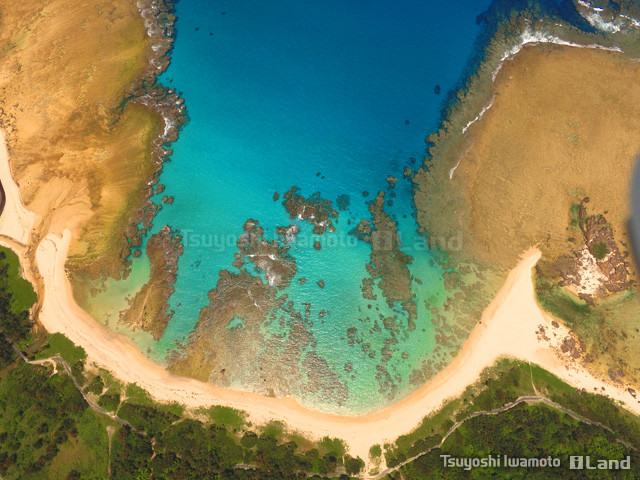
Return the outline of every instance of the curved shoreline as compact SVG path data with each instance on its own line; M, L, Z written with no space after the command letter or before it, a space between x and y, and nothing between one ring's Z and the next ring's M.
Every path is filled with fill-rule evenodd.
M192 379L171 374L162 367L149 361L127 337L113 332L96 321L75 302L65 267L72 232L65 228L62 237L50 233L37 245L28 241L35 216L21 205L18 187L12 177L3 136L0 131L0 188L7 187L0 218L0 243L19 250L21 264L29 278L42 275L39 291L41 310L38 318L48 331L62 333L86 350L89 360L111 371L123 381L136 383L149 391L155 400L165 402L177 401L191 407L219 404L245 410L251 420L260 423L274 419L283 420L291 427L316 439L328 435L344 438L353 453L367 459L370 445L392 441L418 426L423 417L435 411L448 399L460 395L466 387L476 381L484 369L503 356L518 358L536 363L575 387L589 390L602 389L613 398L626 403L628 409L640 415L640 404L626 391L597 379L559 353L558 345L569 333L564 327L553 327L553 319L539 308L536 301L530 272L542 254L536 249L527 250L519 263L510 273L505 283L484 313L456 358L433 379L399 402L376 412L361 416L341 416L315 411L290 398L273 398L253 393L221 388ZM541 340L537 332L541 324L552 337L551 341ZM33 258L25 253L31 246L36 247Z
M10 167L7 147L4 132L0 131L0 183L2 191L2 206L0 210L0 233L8 236L18 243L26 246L28 242L34 224L35 214L24 207L21 202L19 189L12 175Z
M190 378L177 376L147 359L127 337L113 332L96 321L75 303L65 265L72 232L66 228L61 236L50 233L37 246L34 265L32 256L26 254L29 247L19 240L25 234L24 223L33 220L33 214L22 206L17 185L11 176L4 137L0 134L0 180L8 192L5 213L0 221L0 242L18 251L23 269L31 281L39 273L41 277L38 282L40 310L38 320L50 332L60 332L85 349L89 361L112 372L122 381L136 383L147 390L156 401L181 403L192 408L217 404L245 410L252 422L265 423L271 420L282 420L291 428L317 440L327 435L344 439L352 453L366 459L371 445L389 442L417 427L425 416L435 411L448 399L458 396L478 379L484 368L492 366L501 356L513 357L536 363L575 387L603 391L612 398L624 402L631 411L640 415L640 404L629 392L600 381L559 353L558 346L568 334L567 328L553 326L554 320L540 309L536 302L531 271L542 254L535 247L525 253L485 312L454 361L429 382L396 404L363 416L342 416L311 410L292 398L275 398L253 393L222 388ZM549 334L550 340L540 340L538 332L541 324ZM5 215L12 212L22 214L10 222Z
M491 366L501 357L512 357L536 363L576 387L591 391L603 389L610 397L627 403L630 410L640 415L640 405L628 392L597 380L578 365L572 365L567 358L562 358L557 347L569 332L562 326L552 327L553 319L542 311L535 301L531 271L542 254L536 249L529 250L509 275L505 284L485 312L461 351L454 361L433 379L409 396L390 407L362 416L342 416L311 410L292 398L275 398L253 393L221 388L193 379L172 374L162 367L152 363L124 336L113 332L101 325L75 304L64 266L71 235L68 229L61 237L51 234L43 239L36 251L37 266L44 280L45 294L39 320L49 332L62 332L71 340L84 348L90 361L113 372L122 381L136 383L147 390L155 400L162 402L178 402L193 408L215 404L246 410L252 422L265 423L271 420L282 420L291 428L318 439L326 435L343 438L353 453L367 459L369 446L390 442L418 426L423 417L436 410L448 399L462 394L466 387L476 381L484 369ZM541 324L554 337L549 341L539 340L538 329Z

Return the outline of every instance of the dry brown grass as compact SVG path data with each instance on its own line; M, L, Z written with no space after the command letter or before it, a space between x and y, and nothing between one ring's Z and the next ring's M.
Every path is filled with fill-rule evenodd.
M569 243L567 238L581 235L570 227L572 205L587 195L589 213L605 214L623 254L628 251L629 240L626 225L630 210L630 189L631 173L640 149L640 63L621 54L591 49L543 45L526 47L503 66L486 101L496 97L492 108L462 136L458 131L440 134L432 153L430 172L421 171L416 179L421 189L416 196L420 222L431 235L443 237L463 232L463 252L455 254L488 270L505 270L515 264L520 253L538 243L543 251L542 268L548 275L559 256L571 254L579 243ZM627 380L637 385L640 377L640 352L637 347L640 336L640 298L634 289L596 303L588 313L573 313L569 323L587 346L589 366L594 372ZM637 279L637 270L629 256L631 275ZM459 161L459 165L450 181L448 172Z
M431 173L421 173L418 177L422 190L417 196L421 222L432 235L448 235L462 229L465 249L474 259L505 268L513 265L521 252L540 241L547 255L565 251L570 208L581 194L591 197L590 208L599 213L606 211L618 240L628 241L625 223L629 210L629 186L632 169L640 149L640 65L620 54L590 49L552 46L535 46L526 48L503 66L494 85L495 103L482 119L474 124L455 147L444 145L435 148ZM460 164L449 181L449 171L461 157Z
M161 132L161 119L154 113L138 105L128 105L123 111L119 109L126 91L145 71L151 51L150 43L134 0L71 2L64 0L26 0L18 2L0 0L0 105L2 109L2 128L8 131L12 167L26 205L38 215L37 236L70 227L75 231L70 253L70 266L78 271L92 264L92 269L117 272L121 267L118 257L123 244L122 232L132 213L143 201L143 185L156 168L151 159L150 141Z

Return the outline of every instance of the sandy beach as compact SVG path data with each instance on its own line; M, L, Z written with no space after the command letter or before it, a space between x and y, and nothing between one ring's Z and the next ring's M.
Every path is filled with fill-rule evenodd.
M0 218L0 234L7 236L21 244L26 245L34 223L35 215L24 207L20 199L20 194L19 189L11 173L7 148L5 140L4 132L0 131L0 177L2 180L2 185L5 195L5 205Z
M26 277L34 282L36 270L41 276L38 286L41 307L38 319L49 332L60 332L86 350L89 361L112 372L124 382L134 382L148 391L156 401L181 403L194 408L217 404L245 410L253 422L262 423L272 420L282 420L291 428L317 439L327 435L344 439L352 453L367 460L370 446L392 441L416 427L424 416L438 409L447 399L458 396L500 357L507 356L533 362L552 372L573 386L590 391L598 390L624 403L631 411L640 414L640 403L625 390L604 383L560 353L558 346L569 333L563 326L553 327L553 319L542 311L536 303L531 271L542 254L535 247L524 253L453 362L433 379L405 399L385 409L364 416L338 416L312 410L303 406L292 398L274 398L252 393L220 388L210 384L171 374L161 366L150 362L127 337L115 333L96 321L76 304L65 266L72 234L70 229L65 229L62 236L50 233L37 246L34 266L29 251L28 240L35 216L21 204L19 189L12 177L4 138L0 136L0 180L6 192L6 205L0 221L0 243L14 249L20 257ZM538 333L540 326L545 328L547 339L540 339Z
M399 402L367 415L343 416L314 410L293 398L278 398L218 386L172 373L147 358L131 339L100 323L78 304L91 295L87 279L102 273L117 274L132 241L124 232L133 219L151 221L150 210L140 209L151 193L161 163L156 151L151 149L176 121L160 103L177 107L176 96L153 98L159 91L147 92L140 101L129 101L149 71L161 71L170 60L160 54L168 49L167 29L173 30L173 20L156 24L142 6L153 2L113 1L105 11L90 3L55 1L26 3L4 10L1 37L8 46L0 72L3 128L0 132L0 180L6 200L0 218L0 245L12 249L19 257L22 275L34 285L39 299L31 311L35 321L51 333L60 332L87 352L87 365L106 369L122 382L139 384L158 402L177 402L191 408L221 405L243 410L254 426L277 420L312 440L328 436L344 439L350 454L363 458L370 469L369 448L391 442L416 428L424 417L439 410L446 401L460 395L501 358L512 358L538 365L578 389L605 394L639 416L640 402L623 384L595 376L560 346L575 335L538 305L531 270L555 259L550 252L566 253L567 219L577 181L591 198L590 206L609 213L617 231L624 232L626 193L622 188L639 145L636 134L640 124L640 89L627 88L638 79L638 61L625 59L618 49L571 43L553 35L524 30L517 45L503 54L494 71L477 73L479 88L460 104L459 118L451 114L444 125L456 125L455 134L435 133L441 153L432 157L437 168L415 172L415 202L419 225L435 237L452 238L461 230L465 235L464 253L503 272L515 265L483 314L470 320L476 324L457 356L433 378ZM624 335L629 349L616 351L619 359L637 351L637 338ZM625 333L622 327L639 332L625 316L608 331ZM557 232L552 243L537 243L551 232ZM474 98L483 100L478 108L468 108ZM613 169L603 158L616 159ZM532 47L543 42L560 46ZM457 304L459 315L470 311ZM12 143L10 158L6 138Z
M220 388L210 384L172 374L162 367L149 361L126 336L117 334L100 324L76 304L65 266L72 233L66 228L61 236L51 233L40 242L35 253L36 266L41 278L39 320L49 332L60 332L86 350L89 361L112 372L124 382L136 383L148 391L157 401L181 403L194 408L216 404L228 406L246 411L253 422L262 423L275 419L285 421L288 426L313 438L320 438L327 435L344 439L352 453L366 459L370 446L392 441L416 427L424 416L436 410L448 399L460 395L466 387L477 380L483 369L492 365L503 355L536 363L576 387L589 391L602 390L612 398L624 402L631 411L640 414L640 404L627 391L604 383L567 358L563 358L557 346L569 333L563 326L552 326L553 319L542 311L536 303L531 271L541 256L540 251L534 248L524 253L518 265L510 272L504 285L485 312L455 360L432 380L403 400L378 412L361 416L338 416L312 410L303 406L292 398L274 398L252 393ZM7 193L7 200L0 224L0 243L14 249L20 257L27 278L34 279L26 243L34 215L22 206L18 188L11 176L6 148L3 141L0 145L0 180ZM542 324L550 339L540 341L537 331Z
M39 245L36 254L37 266L44 280L45 291L40 320L48 331L63 333L86 350L89 360L111 371L123 381L136 383L147 390L157 401L182 403L192 408L216 404L229 406L246 411L252 421L260 423L275 419L285 421L289 427L317 439L326 435L343 438L348 444L351 452L367 459L370 445L391 441L416 427L424 416L438 409L446 399L460 395L468 385L476 381L483 369L492 365L499 357L508 356L533 362L554 373L573 386L590 391L603 388L610 397L625 402L630 410L640 414L640 404L627 392L599 381L578 365L573 365L559 354L557 346L569 333L562 327L553 327L551 318L540 309L535 301L531 271L540 257L540 250L532 249L525 253L516 268L511 271L503 287L487 309L458 356L446 369L410 396L392 406L368 415L347 417L317 412L303 406L291 398L273 398L251 393L219 388L213 385L171 374L162 367L152 363L125 337L111 331L97 322L75 304L64 266L71 235L68 229L61 237L50 233ZM549 333L550 340L539 340L537 332L541 324Z

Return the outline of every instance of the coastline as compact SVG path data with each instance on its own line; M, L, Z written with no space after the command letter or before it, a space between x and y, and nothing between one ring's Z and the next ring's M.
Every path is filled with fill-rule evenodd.
M39 319L49 332L60 332L85 349L90 362L112 371L121 380L145 388L156 401L181 403L192 408L213 405L223 405L246 411L251 421L263 424L271 420L282 420L292 429L318 439L327 435L342 438L354 454L367 458L369 446L392 441L415 428L424 417L439 408L446 400L457 396L478 379L483 370L505 356L536 363L575 387L591 391L602 391L612 398L625 403L631 411L640 415L640 404L625 390L600 381L559 353L558 345L569 335L566 327L554 326L554 319L541 310L535 300L531 271L541 256L540 251L534 248L526 252L516 268L509 273L506 282L485 312L455 360L432 380L398 403L373 413L361 416L341 416L315 411L303 406L294 398L274 398L253 393L226 389L185 377L173 375L160 366L152 363L125 337L109 330L95 321L74 302L64 265L71 234L66 229L62 237L52 234L43 239L36 252L37 267L44 280L45 295ZM552 335L549 340L541 340L539 333L540 324Z
M20 244L27 246L35 220L35 214L24 207L20 199L20 192L17 184L12 175L9 161L9 157L4 132L0 130L0 173L2 193L2 205L0 209L0 232L6 235Z
M155 208L146 201L154 192L158 169L167 153L166 145L178 125L178 116L186 110L175 92L156 83L156 73L168 63L167 55L173 42L171 3L167 0L116 1L109 9L84 3L66 4L60 0L45 5L31 1L3 10L5 61L2 66L3 90L0 100L0 124L12 151L11 171L20 187L23 201L35 215L32 236L41 238L50 232L71 228L74 234L68 262L79 299L101 287L100 280L108 277L121 278L126 276L130 250L131 224L152 216ZM97 51L110 51L113 55L93 55ZM65 82L59 83L60 71L65 71ZM15 43L15 38L23 38L24 42ZM3 215L8 220L7 206Z
M113 332L90 317L74 300L65 264L72 233L66 228L61 237L51 233L40 242L35 253L36 265L31 265L29 256L24 255L27 247L14 239L24 233L20 222L5 222L0 224L0 242L13 249L23 246L24 250L18 252L23 268L31 281L36 270L43 279L39 284L40 311L38 317L41 324L51 333L60 332L85 349L89 361L114 373L117 378L128 383L136 383L147 390L157 402L178 402L192 408L214 405L222 405L246 411L250 420L259 424L281 419L292 429L318 440L326 435L344 439L353 454L367 459L370 446L394 441L397 437L414 429L424 417L438 409L446 400L457 396L478 379L484 369L492 365L501 357L512 357L536 363L575 387L591 391L598 390L621 402L636 414L640 414L640 404L626 391L595 379L582 368L561 357L557 347L568 333L565 327L553 327L554 319L542 311L536 302L531 272L542 254L535 247L525 253L485 312L455 360L435 377L409 396L394 405L364 416L342 416L311 410L292 398L274 398L253 393L221 388L193 379L172 374L162 367L149 361L127 337ZM6 145L0 146L0 181L10 191L18 190L10 175ZM7 211L28 212L22 205L19 196L7 196ZM551 341L541 341L538 331L541 324L551 333ZM12 238L9 243L1 240L8 237Z
M526 253L518 265L509 275L505 284L489 307L454 361L431 381L397 404L374 413L358 417L345 417L314 411L303 406L291 398L276 399L252 393L225 389L184 377L179 377L152 363L127 339L100 325L74 303L64 266L71 233L66 229L63 236L48 235L39 246L36 255L37 263L45 285L45 296L40 318L47 331L63 333L86 350L89 360L113 372L123 381L135 383L148 390L154 399L163 402L176 401L192 408L214 404L225 405L246 411L253 422L264 423L273 419L283 419L288 426L319 438L325 435L337 436L345 440L353 452L365 457L371 445L391 441L414 428L424 416L434 411L447 399L461 394L467 386L475 382L484 368L490 366L500 357L509 356L536 363L574 386L592 391L603 387L612 398L628 402L634 399L629 393L600 382L580 368L572 368L559 358L555 345L541 343L537 333L539 324L554 332L554 339L562 340L568 332L562 327L552 328L553 319L539 309L534 297L531 270L540 257L540 251L533 249ZM640 406L635 402L630 405L633 413L640 413Z
M496 78L506 61L510 60L524 48L528 46L534 46L540 44L549 44L574 47L579 48L589 48L606 51L622 53L622 49L618 47L608 47L597 44L584 44L567 41L555 35L526 29L519 35L519 41L512 47L506 50L500 58L491 76L492 83L495 82ZM489 100L480 110L477 115L467 122L461 129L461 134L464 135L469 129L474 124L481 119L493 105L496 99L496 95L494 93ZM451 180L462 159L466 155L462 155L454 166L449 171L449 180Z
M545 255L538 267L556 282L563 280L553 275L554 268L580 248L581 232L574 243L570 207L581 202L582 195L588 198L590 215L604 214L610 224L620 252L627 256L628 184L639 146L632 125L619 119L636 117L628 111L640 109L640 101L633 88L623 103L614 99L619 87L637 76L638 61L629 54L608 49L567 46L545 42L524 47L502 64L493 87L481 100L489 102L493 94L498 93L492 108L462 136L457 128L465 125L460 117L444 135L437 138L428 172L417 173L423 193L416 193L423 208L422 220L427 231L437 236L446 236L446 229L456 232L462 227L470 239L460 253L482 262L490 268L498 266L508 269L521 250L538 242ZM584 343L584 358L594 375L606 377L609 371L616 377L624 376L630 383L637 375L639 361L636 347L637 305L632 288L629 295L586 307L589 319L571 310L565 313L549 305L549 294L543 303L570 327ZM611 140L606 150L601 150L600 134ZM631 278L638 278L633 262L627 262ZM441 208L447 201L454 205L451 209ZM591 92L599 92L600 98L590 97ZM607 167L599 170L603 158ZM476 221L490 214L486 221ZM446 215L454 211L459 217Z
M61 332L86 350L89 360L113 372L122 380L135 383L148 390L157 401L177 401L191 407L225 405L247 411L252 420L261 423L274 419L284 420L290 427L318 438L327 435L343 438L355 454L367 459L369 446L393 440L416 427L424 416L438 409L443 402L462 393L466 387L476 381L484 368L490 366L503 355L534 362L576 387L591 390L604 388L612 397L625 402L634 413L640 413L640 407L628 392L597 380L580 367L571 366L566 358L558 357L558 344L569 332L563 327L553 327L553 318L538 308L530 274L541 254L537 249L528 250L513 270L452 363L431 380L400 402L371 414L360 416L338 416L312 410L303 406L292 398L273 398L251 393L226 389L169 373L162 367L151 362L124 336L113 332L97 322L76 304L65 267L72 232L66 228L61 237L50 233L37 246L34 262L25 255L35 215L22 206L19 189L12 177L3 137L0 146L0 184L7 189L6 208L0 217L0 243L14 249L24 247L24 251L18 252L23 270L32 278L36 271L44 278L39 293L42 309L38 318L49 332ZM556 335L549 342L539 340L537 332L540 324Z

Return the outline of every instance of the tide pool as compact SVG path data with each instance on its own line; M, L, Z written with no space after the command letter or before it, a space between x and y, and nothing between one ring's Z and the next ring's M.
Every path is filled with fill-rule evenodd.
M296 276L282 293L298 312L305 312L314 341L302 355L303 360L312 349L349 390L345 404L340 405L300 388L309 379L304 371L290 379L291 393L310 406L343 413L369 411L402 398L416 386L410 384L411 373L435 352L436 342L430 308L441 306L446 299L442 267L416 231L411 179L403 175L405 167L415 170L423 160L426 135L436 130L444 97L460 80L475 51L474 43L479 32L475 18L487 8L490 1L426 2L420 1L254 1L184 1L177 3L177 37L170 67L160 80L183 94L191 121L184 127L161 176L165 195L176 197L172 205L165 205L154 221L153 234L166 224L180 231L185 249L178 265L178 278L170 304L175 314L160 342L143 342L150 356L160 362L192 333L201 309L209 304L207 293L216 286L220 270L238 271L233 265L236 243L248 218L258 220L268 240L277 240L276 227L296 224L302 229L297 240L289 251L297 266ZM376 300L363 298L362 279L367 278L372 246L350 234L362 219L372 220L369 205L379 191L385 191L385 210L397 223L403 251L413 259L409 267L417 313L414 329L408 328L407 312L397 303L389 305L375 281ZM337 231L315 236L309 223L290 218L280 200L274 201L274 193L283 194L295 185L305 197L317 192L337 209L336 198L346 195L350 203L334 222ZM264 336L283 334L283 325L265 318ZM134 260L133 269L148 269L148 260ZM395 326L382 326L383 318L395 318ZM256 388L231 379L232 387ZM399 180L394 188L386 181L389 174ZM218 349L233 349L234 345L217 345ZM319 251L312 246L316 239L322 244ZM241 317L233 326L242 328Z

